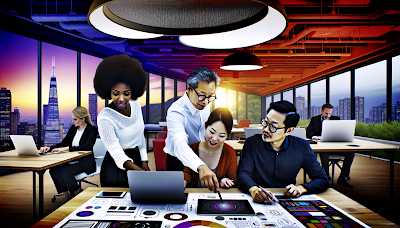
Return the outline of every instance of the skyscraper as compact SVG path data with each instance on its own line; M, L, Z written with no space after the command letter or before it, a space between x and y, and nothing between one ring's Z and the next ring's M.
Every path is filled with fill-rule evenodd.
M308 118L307 115L305 104L305 98L301 96L297 96L299 97L296 97L296 108L297 112L300 116L301 119L304 120Z
M44 106L43 104L43 120L42 125L45 126L46 126L47 120L48 106L46 103Z
M57 86L55 72L55 58L53 55L52 60L52 73L50 81L49 98L47 114L46 129L45 133L44 146L50 146L58 143L62 140L62 136L63 132L61 132L60 126L61 122L59 118L58 100L57 93Z
M355 96L355 118L357 122L364 122L364 97Z
M11 113L11 133L9 134L13 135L17 134L17 128L20 122L20 115L19 110L16 106L16 108L14 108L14 112Z
M9 136L11 132L11 92L5 88L2 87L0 91L0 140L10 140Z
M89 113L91 120L93 124L93 125L97 127L97 94L89 94Z

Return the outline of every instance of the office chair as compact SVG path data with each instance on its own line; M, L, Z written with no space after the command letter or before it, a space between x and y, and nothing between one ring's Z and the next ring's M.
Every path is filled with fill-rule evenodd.
M343 162L345 157L340 155L329 155L329 166L332 166L332 179L331 177L332 188L334 185L334 175L335 165L339 167L341 170L342 168L342 166L340 166L339 162ZM347 177L347 179L350 179L350 177Z
M85 178L90 177L92 177L100 174L102 162L107 151L104 146L103 141L99 138L97 138L95 144L93 148L93 152L95 157L96 163L96 170L95 172L90 174L85 174L87 173L83 172L77 175L75 175L75 177L79 185L79 189L82 190L82 182L83 182L94 185L98 188L98 185L89 181L85 180ZM62 196L63 194L62 193L53 195L52 202L56 201L56 197L58 196Z
M262 129L256 128L244 128L245 136L246 139L256 134L262 134Z

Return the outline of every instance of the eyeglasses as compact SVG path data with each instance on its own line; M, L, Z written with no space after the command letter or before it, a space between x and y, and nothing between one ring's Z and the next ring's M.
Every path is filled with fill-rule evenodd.
M274 133L278 130L280 129L284 129L286 127L277 128L275 125L268 123L268 118L265 118L262 123L262 127L269 127L269 131L272 133Z
M208 96L208 97L204 95L199 95L195 89L193 89L198 97L199 102L200 101L205 101L203 100L208 99L209 104L210 103L214 101L216 98L217 100L216 96Z

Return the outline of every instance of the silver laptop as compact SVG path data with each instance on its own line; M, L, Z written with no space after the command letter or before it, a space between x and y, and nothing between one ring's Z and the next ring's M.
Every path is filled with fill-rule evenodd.
M156 204L160 203L167 204L185 204L187 199L187 194L184 193L184 175L183 171L140 171L128 170L127 174L128 176L129 187L132 201L138 203L149 203Z
M321 142L352 142L354 137L355 130L356 120L325 120L322 124Z
M30 135L10 135L10 137L14 145L14 146L20 156L21 155L40 156L40 150L38 150L36 146L32 136Z

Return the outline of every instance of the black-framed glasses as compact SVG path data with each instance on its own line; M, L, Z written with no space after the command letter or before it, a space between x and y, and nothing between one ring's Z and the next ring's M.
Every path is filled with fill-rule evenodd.
M208 99L209 104L210 103L214 101L216 98L217 100L216 96L208 96L208 97L204 95L199 95L195 89L193 89L198 97L199 102L200 101L205 101L203 100Z
M283 127L279 128L272 124L268 123L268 118L265 118L262 123L262 127L268 127L270 132L273 133L274 133L278 130L280 129L284 129L286 127Z

